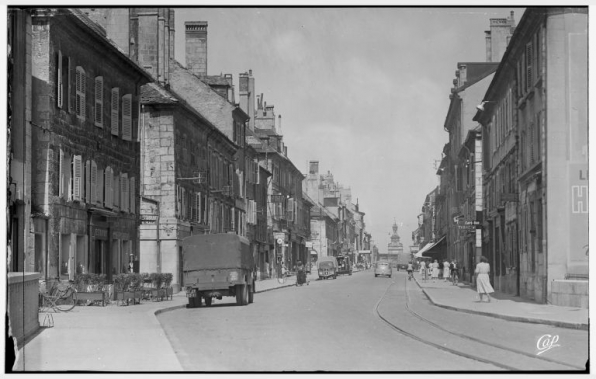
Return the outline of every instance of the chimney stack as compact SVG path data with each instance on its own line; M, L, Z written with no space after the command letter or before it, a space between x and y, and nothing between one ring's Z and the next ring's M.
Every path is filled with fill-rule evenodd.
M208 22L204 21L189 21L185 23L185 36L186 58L186 67L194 74L200 77L204 77L207 76L207 32Z
M249 70L248 75L247 73L243 73L239 75L239 86L240 106L243 111L248 114L250 118L249 123L249 129L254 131L255 125L255 110L254 87L254 79L252 76L252 70Z
M505 52L511 37L515 29L514 11L510 11L510 17L506 18L490 18L490 31L485 31L486 49L486 58L487 62L500 62Z

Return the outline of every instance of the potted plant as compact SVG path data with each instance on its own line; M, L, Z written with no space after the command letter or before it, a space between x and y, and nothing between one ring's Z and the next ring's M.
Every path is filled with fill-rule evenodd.
M75 281L77 288L77 301L85 301L88 306L96 302L101 302L102 306L105 306L106 295L103 289L105 281L105 275L89 274L77 274L75 277Z
M163 277L161 273L150 273L149 277L153 285L152 293L151 294L153 299L161 299L163 296L163 291L161 291L162 281L163 283Z
M118 301L124 302L128 303L130 299L134 299L134 293L131 289L130 286L132 279L129 274L122 273L115 276L114 279L115 288L114 289L114 299L118 304Z

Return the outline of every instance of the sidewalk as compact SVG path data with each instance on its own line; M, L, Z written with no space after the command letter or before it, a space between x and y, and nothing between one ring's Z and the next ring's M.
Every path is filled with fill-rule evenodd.
M468 285L462 284L455 286L449 281L438 280L433 283L430 279L423 283L419 273L415 273L415 280L432 303L437 306L458 311L499 318L507 320L550 325L561 327L588 330L588 324L589 314L588 309L557 306L536 303L519 297L496 292L491 295L492 303L479 302L476 290Z
M42 326L38 332L30 338L17 354L17 361L14 367L15 371L138 371L182 371L182 368L156 316L160 313L186 307L188 302L185 292L181 291L173 296L172 300L158 301L144 301L137 305L121 306L112 303L104 307L98 306L77 306L68 313L50 313L55 325L50 328ZM276 278L256 281L256 292L259 293L285 287L296 286L296 276L288 277L282 285ZM314 273L307 275L307 280L313 281L318 277ZM42 325L46 314L40 314L39 320Z

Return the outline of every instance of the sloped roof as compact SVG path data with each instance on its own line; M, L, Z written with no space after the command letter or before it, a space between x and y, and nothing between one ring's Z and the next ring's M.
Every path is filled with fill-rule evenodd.
M173 104L178 103L178 100L162 87L153 82L149 83L141 88L141 100L142 104Z
M499 62L459 62L457 66L465 64L467 66L466 77L466 83L462 86L456 89L456 92L460 92L475 84L496 71L499 65Z

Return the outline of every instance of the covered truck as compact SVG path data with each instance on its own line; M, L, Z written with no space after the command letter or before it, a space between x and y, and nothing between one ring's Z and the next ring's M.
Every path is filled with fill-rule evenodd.
M183 276L190 307L197 307L202 305L201 299L205 299L205 305L210 307L213 298L220 299L224 296L235 296L237 305L246 305L253 302L255 287L255 264L250 249L250 242L244 237L231 233L214 234L196 235L185 238L182 242L183 256Z

